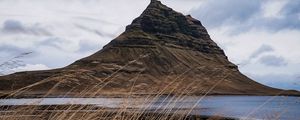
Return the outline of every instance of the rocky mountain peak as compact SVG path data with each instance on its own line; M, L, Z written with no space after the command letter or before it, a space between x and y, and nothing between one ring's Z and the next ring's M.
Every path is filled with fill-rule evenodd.
M146 10L142 13L140 17L139 17L134 20L133 21L131 25L127 26L127 31L136 30L141 30L144 32L149 33L170 34L172 35L176 33L179 33L197 38L202 37L209 37L205 35L208 35L205 29L202 25L200 21L194 19L193 20L191 16L185 16L182 14L175 11L171 8L167 7L167 6L162 4L160 1L154 0L149 4Z
M157 0L151 0L150 4L151 3L152 4L156 3L160 3L161 5L161 2Z
M180 13L175 11L167 6L162 4L161 2L156 0L152 0L148 6L139 17L133 20L131 24L126 27L126 31L119 36L110 43L105 48L109 46L144 46L153 46L160 45L170 47L174 47L183 49L187 49L200 51L205 53L218 54L222 55L226 57L224 53L210 37L207 31L204 27L199 20L195 19L190 15L186 16Z

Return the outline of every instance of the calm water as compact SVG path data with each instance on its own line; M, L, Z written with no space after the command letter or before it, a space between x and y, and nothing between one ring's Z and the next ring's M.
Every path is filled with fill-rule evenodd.
M150 111L154 111L157 109L163 110L164 109L189 109L194 108L191 114L206 115L217 115L245 119L245 118L260 119L271 119L294 120L300 120L300 97L283 97L279 96L275 97L269 96L211 96L203 98L199 97L171 98L162 97L158 99L140 99L108 98L54 98L32 99L0 99L0 106L3 105L54 105L77 104L86 104L115 108L122 107L124 104L132 108L146 108Z

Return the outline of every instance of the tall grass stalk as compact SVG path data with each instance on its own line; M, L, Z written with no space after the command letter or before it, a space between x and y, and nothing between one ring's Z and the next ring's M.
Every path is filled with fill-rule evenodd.
M138 72L135 77L127 81L133 81L129 91L123 98L122 104L116 108L101 107L92 105L79 105L75 104L65 105L58 105L40 106L35 104L24 106L11 106L6 108L3 105L1 110L7 111L11 111L13 112L1 113L0 119L7 120L33 119L34 120L46 119L57 120L96 120L100 119L107 120L138 120L142 119L153 120L168 120L189 119L192 112L199 104L201 100L205 97L218 85L226 79L226 77L231 73L227 71L222 71L223 78L208 89L201 89L205 94L191 107L187 109L185 106L179 103L192 97L189 94L194 92L195 88L189 88L196 83L192 82L184 86L181 85L185 83L185 78L192 74L193 70L197 69L206 71L204 66L196 66L185 71L179 75L173 76L170 74L166 76L164 81L170 81L161 89L153 93L136 98L133 98L135 89L136 82L138 81L140 76L143 71ZM150 55L142 55L138 58L129 62L114 72L109 76L103 79L100 79L83 72L80 77L91 78L100 82L92 86L84 89L75 96L79 98L84 97L89 97L93 98L98 96L105 87L114 81L120 71L132 64ZM10 93L8 97L18 96L33 87L41 84L45 84L53 80L52 78L58 75L47 78L41 81L16 90ZM61 76L61 80L56 83L44 96L45 98L49 95L62 83L67 80L68 77L78 77L66 74ZM71 88L69 91L65 93L64 97L73 91ZM213 74L219 73L219 71L214 71L209 74ZM173 68L180 67L181 63ZM161 102L160 104L156 104L157 101ZM206 77L205 75L200 77Z

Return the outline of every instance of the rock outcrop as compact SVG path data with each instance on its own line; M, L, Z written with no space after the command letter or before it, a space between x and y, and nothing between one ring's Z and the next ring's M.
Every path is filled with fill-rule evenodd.
M16 73L11 75L0 77L0 91L9 96L32 96L30 97L57 96L90 97L107 95L112 96L121 96L131 94L139 95L160 94L174 94L201 95L206 94L239 95L278 95L276 94L300 95L295 91L285 91L268 87L258 83L250 79L239 72L238 67L229 61L221 48L213 41L205 28L200 22L189 15L186 16L173 10L156 0L152 0L150 4L144 12L129 25L126 28L125 32L113 40L98 52L90 56L77 61L70 65L64 68L54 70Z

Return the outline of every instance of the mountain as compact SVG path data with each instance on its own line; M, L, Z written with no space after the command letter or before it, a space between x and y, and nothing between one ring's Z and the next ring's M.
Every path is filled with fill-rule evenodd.
M0 77L0 90L3 96L16 97L30 97L71 96L75 97L102 96L123 96L129 94L141 95L158 94L176 94L199 95L207 94L222 95L275 95L279 94L288 95L300 95L295 91L285 91L265 86L252 80L240 73L237 66L230 62L224 52L210 37L206 29L200 22L189 15L186 16L164 5L160 1L152 0L150 4L145 11L128 26L124 32L108 44L101 50L90 56L77 61L66 67L59 69L43 71L22 72Z

